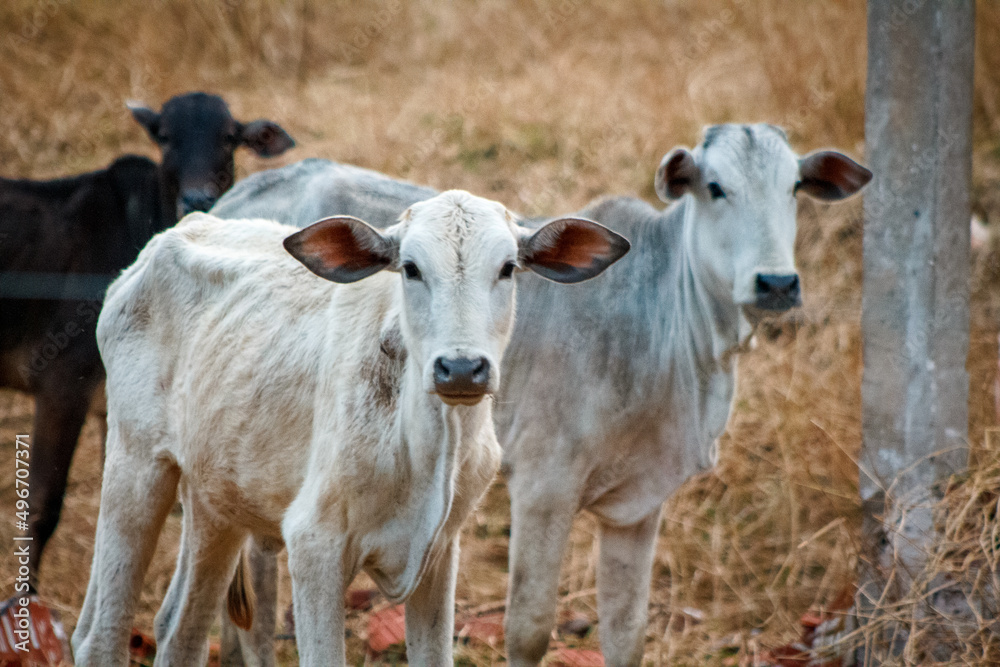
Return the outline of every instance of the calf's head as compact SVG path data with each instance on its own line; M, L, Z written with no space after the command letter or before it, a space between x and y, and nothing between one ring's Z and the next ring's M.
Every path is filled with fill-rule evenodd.
M685 240L715 293L729 293L734 303L758 317L768 312L782 312L801 304L801 288L794 258L796 227L796 197L800 192L827 201L839 200L855 194L871 180L872 172L836 151L817 151L799 159L790 147L783 131L773 125L723 125L708 127L702 144L692 151L678 146L664 157L656 173L655 189L665 203L690 195L690 225L685 231Z
M513 328L515 304L514 274L527 268L555 282L576 283L598 275L628 251L629 243L623 237L592 221L574 218L558 219L535 231L519 226L505 206L461 191L450 191L414 205L401 216L400 222L382 233L353 217L340 216L324 219L284 240L285 248L316 275L341 284L357 281L384 269L400 272L402 294L400 320L402 343L421 376L422 387L450 405L473 405L498 388L500 360Z
M192 211L207 211L223 193L233 185L235 176L233 155L238 146L246 146L264 157L277 156L294 146L294 141L280 126L270 120L257 120L244 124L232 118L226 102L217 96L196 92L176 96L167 101L159 113L135 101L126 103L132 114L162 149L161 177L166 199L175 205L178 218Z

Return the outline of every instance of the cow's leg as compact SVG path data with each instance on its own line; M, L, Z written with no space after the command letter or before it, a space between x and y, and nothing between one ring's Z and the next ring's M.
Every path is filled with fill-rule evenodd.
M187 533L194 528L190 524L190 513L185 511L182 517L182 532L176 565L166 593L154 620L154 637L158 639L167 635L169 627L176 623L176 619L180 612L184 591L187 585L187 578L189 570L190 550L183 547L187 540Z
M212 508L203 506L188 492L184 505L184 524L181 546L182 553L166 599L156 619L157 645L156 665L202 665L208 660L208 636L212 624L222 608L226 591L233 577L240 551L246 537L245 531L230 526L212 516Z
M344 595L347 587L357 570L357 564L348 556L342 536L330 532L329 528L310 516L303 516L293 503L286 516L282 531L288 553L288 565L292 583L293 607L296 623L296 640L301 667L312 667L346 664L344 633L345 624Z
M277 611L277 580L278 576L277 555L281 548L280 544L254 539L249 542L251 579L256 598L252 627L249 632L236 627L226 613L222 613L221 667L273 667L276 662L274 647L274 635Z
M65 387L45 386L35 396L35 414L33 436L31 443L30 502L33 512L30 519L27 535L33 538L29 565L32 586L36 586L39 567L44 549L59 521L70 467L94 388L93 382L78 386L76 393L68 391Z
M555 619L561 561L569 535L577 502L574 489L562 488L563 493L556 493L545 479L546 490L538 484L521 480L515 475L510 481L512 528L509 553L510 575L505 637L509 663L515 667L525 667L537 665L547 651L549 638Z
M180 471L172 461L127 455L117 447L115 453L111 455L105 468L91 576L81 616L73 636L73 646L77 665L104 667L128 664L128 645L135 609L145 573L150 563L160 530L175 500ZM117 437L117 430L113 425L109 434L112 441Z
M600 523L599 563L597 576L598 592L598 615L600 622L600 640L606 663L610 667L636 667L641 665L647 620L651 573L660 514L658 510L635 525L623 527Z
M459 538L457 534L425 573L422 579L406 602L405 624L408 662L415 665L453 665L454 600L459 558Z

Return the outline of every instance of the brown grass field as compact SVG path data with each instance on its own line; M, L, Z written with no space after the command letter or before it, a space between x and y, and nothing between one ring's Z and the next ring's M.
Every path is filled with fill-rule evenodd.
M275 161L238 154L239 175L318 155L442 188L463 188L498 200L525 214L566 213L603 194L633 194L653 202L653 173L662 155L676 144L695 145L705 124L729 121L767 121L784 125L799 152L833 146L863 159L866 22L864 1L694 0L494 0L349 2L345 0L106 1L8 0L0 7L0 175L43 178L100 168L124 151L156 156L156 149L123 106L130 97L156 106L180 91L204 90L224 95L240 120L268 117L284 125L299 146ZM860 199L835 207L802 200L797 251L806 291L803 309L759 335L757 348L742 358L738 396L717 468L689 481L666 506L655 568L646 654L648 664L758 665L765 650L796 639L806 610L840 610L853 585L860 523L857 457L860 447L862 221ZM953 557L996 562L998 451L986 446L984 432L996 425L993 390L1000 322L1000 242L974 253L969 434L974 464L947 501L965 511L948 535ZM99 427L91 416L77 451L62 521L42 564L42 593L72 630L81 606L89 571L101 479ZM1000 5L984 0L977 5L974 208L994 228L1000 225ZM458 594L460 611L503 600L506 583L507 494L500 481L467 526ZM594 523L581 515L563 565L560 612L596 619ZM172 572L180 521L171 516L146 581L136 625L148 632ZM0 390L0 470L12 469L14 434L30 432L31 399ZM997 636L984 629L982 644L953 659L955 664L1000 664ZM351 613L351 664L393 664L394 657L365 659L363 615ZM456 649L460 665L502 664L502 648L471 644ZM13 593L14 562L6 555L0 561L0 599ZM0 508L13 507L13 474L0 474ZM585 638L559 637L569 645L597 648L599 625ZM279 641L283 664L296 665L293 641ZM12 522L1 521L0 545L11 544ZM281 613L291 600L284 577Z

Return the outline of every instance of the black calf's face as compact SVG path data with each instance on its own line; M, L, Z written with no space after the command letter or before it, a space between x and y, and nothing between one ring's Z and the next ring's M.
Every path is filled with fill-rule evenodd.
M259 120L244 124L232 117L226 104L220 97L203 93L190 93L170 98L159 113L140 104L129 103L128 108L162 150L161 172L166 198L175 203L178 218L192 211L207 211L223 193L233 185L235 175L233 156L237 146L247 146L263 157L277 156L293 146L295 141L273 121Z

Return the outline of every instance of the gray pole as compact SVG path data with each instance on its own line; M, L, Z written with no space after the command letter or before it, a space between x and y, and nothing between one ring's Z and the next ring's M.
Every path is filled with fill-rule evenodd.
M968 375L965 371L969 337L969 248L974 20L973 0L868 0L868 73L866 97L866 158L875 177L865 192L864 267L862 320L864 351L863 409L860 489L865 511L865 538L870 538L862 554L860 617L883 592L887 571L895 570L896 595L902 592L922 565L923 546L931 536L931 505L940 495L935 485L967 464Z

